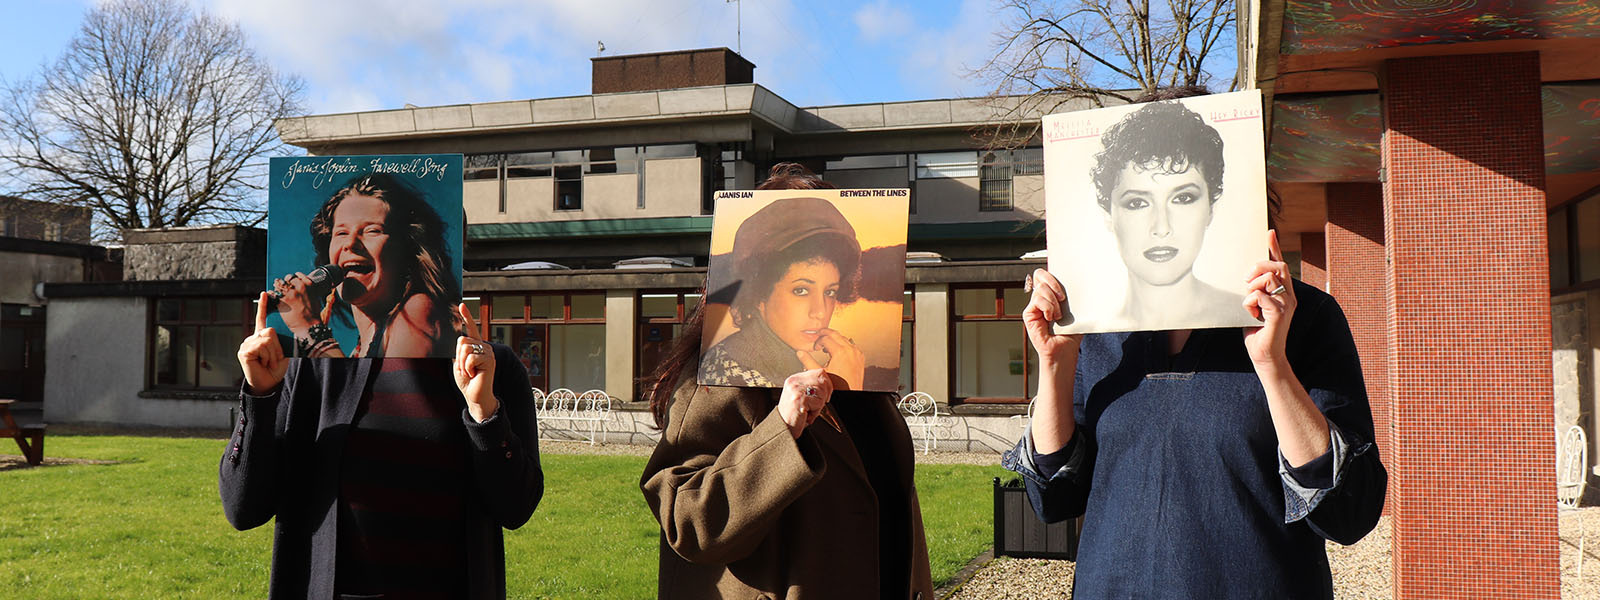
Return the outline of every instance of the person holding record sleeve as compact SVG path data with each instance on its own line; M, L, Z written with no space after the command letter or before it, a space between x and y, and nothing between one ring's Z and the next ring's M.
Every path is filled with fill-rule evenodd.
M840 279L854 276L856 259L825 254L787 256L780 265L793 275L795 265L824 268L800 274L811 283L796 283L793 277L769 279L744 307L749 324L766 323L759 337L727 347L719 359L746 365L751 377L774 378L775 389L698 384L696 380L705 316L703 304L693 312L665 360L644 382L649 405L662 435L641 476L640 490L661 527L657 594L664 599L750 598L931 600L933 592L919 504L915 487L911 437L892 394L853 391L848 378L832 369L849 363L847 339L833 346L828 369L804 363L797 351L816 347ZM758 189L812 189L833 187L796 163L780 163ZM787 222L837 242L839 226L827 215L810 214ZM748 362L739 349L746 343L768 348L772 358ZM803 245L802 236L789 236L781 246ZM813 307L808 311L775 306L780 302Z
M1344 315L1331 295L1291 278L1274 232L1267 232L1268 257L1247 274L1247 293L1236 301L1261 323L1257 327L1060 335L1051 327L1070 313L1071 298L1053 274L1039 268L1024 283L1032 295L1022 317L1026 335L1039 357L1040 373L1029 425L1018 445L1003 456L1004 467L1022 474L1032 506L1045 523L1084 516L1073 583L1075 598L1334 598L1325 542L1354 544L1375 527L1384 503L1387 474L1373 442L1374 430L1356 347ZM1150 165L1195 165L1200 158L1171 147L1155 149ZM1203 207L1203 193L1182 202Z
M270 591L270 598L505 598L503 529L516 529L529 519L543 495L535 410L523 367L509 347L483 341L469 311L457 304L461 327L452 358L289 359L266 321L270 295L262 293L253 334L244 340L237 354L245 375L238 421L219 464L219 485L225 517L238 530L251 529L276 518Z

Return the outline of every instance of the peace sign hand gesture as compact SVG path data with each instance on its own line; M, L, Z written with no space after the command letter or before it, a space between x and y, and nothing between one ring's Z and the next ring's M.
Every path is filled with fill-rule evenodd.
M468 411L475 421L482 422L494 415L498 408L498 401L493 392L495 361L493 352L487 343L477 337L478 328L468 308L463 304L456 307L464 327L462 336L458 337L453 365L455 383L466 400Z

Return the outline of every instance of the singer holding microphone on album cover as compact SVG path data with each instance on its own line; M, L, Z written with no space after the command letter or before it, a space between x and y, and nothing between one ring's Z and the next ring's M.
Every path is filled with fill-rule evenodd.
M272 293L278 314L293 335L298 356L312 357L449 356L451 304L459 295L456 282L446 274L451 260L444 240L444 222L417 191L388 174L376 173L362 176L333 193L309 225L316 256L311 274L296 272L274 280ZM330 326L336 322L350 324L359 336L354 348L341 348ZM313 267L324 264L321 274Z

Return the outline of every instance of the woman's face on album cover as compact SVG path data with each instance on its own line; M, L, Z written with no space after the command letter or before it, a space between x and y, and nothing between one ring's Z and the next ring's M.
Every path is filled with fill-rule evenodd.
M1206 229L1212 219L1212 203L1205 179L1199 167L1192 164L1183 171L1169 173L1163 164L1147 170L1130 163L1122 169L1111 197L1108 218L1119 247L1121 257L1132 275L1149 284L1161 286L1170 285L1189 275L1202 246Z
M334 211L332 233L329 245L330 262L346 269L346 281L353 281L362 287L359 297L343 297L353 290L348 285L339 287L342 299L354 305L363 305L386 296L389 288L398 282L399 277L384 266L389 238L386 221L389 210L387 203L367 195L353 194L343 199Z
M777 336L792 349L812 351L822 329L828 327L837 304L837 296L840 285L839 269L831 262L820 257L808 261L792 263L770 291L767 297L758 307L764 321Z

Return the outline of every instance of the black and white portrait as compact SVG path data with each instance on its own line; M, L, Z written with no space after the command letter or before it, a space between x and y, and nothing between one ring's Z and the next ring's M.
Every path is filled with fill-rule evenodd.
M1266 201L1260 94L1252 90L1046 116L1044 120L1049 269L1066 287L1070 316L1056 327L1062 333L1080 333L1248 326L1258 324L1241 306L1251 267L1265 257Z

